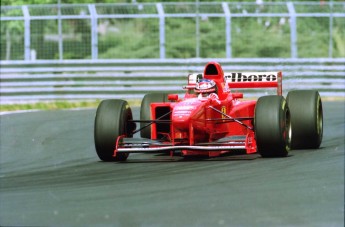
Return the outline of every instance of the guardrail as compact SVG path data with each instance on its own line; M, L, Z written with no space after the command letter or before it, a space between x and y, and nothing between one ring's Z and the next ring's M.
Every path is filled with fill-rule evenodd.
M33 62L23 61L0 61L1 70L0 87L0 98L1 104L16 103L25 103L42 101L71 100L93 100L113 98L130 99L140 99L145 94L151 92L167 92L183 94L182 86L187 84L187 74L198 72L202 73L205 65L209 61L216 61L220 62L225 72L283 71L283 92L285 96L289 90L300 89L314 89L319 90L322 96L345 97L345 58L332 59L328 58L304 59L271 59L163 59L99 60L85 60L47 61L37 61ZM268 90L258 89L251 89L244 93L245 97L256 97L260 95L269 94Z

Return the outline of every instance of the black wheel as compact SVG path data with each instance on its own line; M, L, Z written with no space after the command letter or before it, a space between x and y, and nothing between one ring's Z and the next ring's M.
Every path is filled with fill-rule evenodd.
M287 96L287 100L289 107L291 115L292 133L292 149L314 149L319 148L322 141L323 135L323 114L322 103L321 98L318 91L308 90L297 90L295 91L290 91Z
M160 93L148 93L150 94L146 94L143 99L141 104L140 115L140 119L143 120L151 120L151 113L150 104L156 102L167 102L168 100L168 94ZM145 128L142 127L144 127L150 123L142 123L141 122L140 127L144 129L142 129L140 132L141 137L150 139L151 137L151 126L149 126Z
M285 100L282 96L275 96L270 96L260 97L257 102L255 109L255 114L254 123L257 146L258 151L262 157L286 157L290 149L291 143L291 129L290 114L289 109Z
M135 128L135 124L127 121L132 119L132 112L127 102L123 100L103 100L99 105L96 113L94 129L94 138L96 151L99 158L104 161L123 161L127 159L128 155L127 153L120 153L115 157L113 157L116 141L117 137L121 135L125 135L132 138L131 133Z

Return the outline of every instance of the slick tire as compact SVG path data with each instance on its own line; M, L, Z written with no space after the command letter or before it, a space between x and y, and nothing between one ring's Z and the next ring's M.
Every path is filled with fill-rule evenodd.
M131 137L131 133L135 128L135 124L127 121L132 120L132 112L127 102L123 100L117 100L113 99L111 100L103 100L99 105L97 109L94 125L94 139L96 151L99 158L103 161L125 161L128 157L128 153L120 153L113 157L117 137L121 135L126 135L127 137Z
M140 111L140 119L143 120L151 120L151 109L150 104L156 102L168 102L168 94L162 93L150 93L145 95L142 101ZM142 130L140 132L141 137L151 139L151 126L146 126L150 124L145 122L140 124L140 128L142 128Z
M291 127L290 114L288 106L285 100L282 96L277 96L274 95L270 96L264 96L259 98L256 105L255 110L254 124L256 140L257 144L257 149L262 157L283 157L287 156L290 149L291 143Z
M321 98L318 91L308 90L298 90L294 91L290 91L287 96L287 100L290 111L291 116L292 132L292 149L315 149L319 148L322 141L323 135L323 111Z

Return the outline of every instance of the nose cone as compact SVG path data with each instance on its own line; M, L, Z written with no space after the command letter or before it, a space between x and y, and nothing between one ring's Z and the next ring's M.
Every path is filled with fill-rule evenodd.
M189 106L179 105L174 108L172 115L172 123L175 128L181 130L188 130L188 128L191 118L192 113L194 109L194 107L193 106Z
M178 129L182 131L185 131L189 129L189 125L191 122L200 111L200 107L202 103L197 99L193 99L191 100L190 100L178 103L173 110L172 115L172 123L175 129Z

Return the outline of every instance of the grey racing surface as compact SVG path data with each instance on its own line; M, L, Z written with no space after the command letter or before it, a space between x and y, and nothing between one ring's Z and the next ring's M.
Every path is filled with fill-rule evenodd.
M94 109L72 111L68 110L21 113L0 116L1 123L0 184L0 226L344 226L344 102L324 102L324 138L319 150L293 150L287 158L262 158L258 155L230 155L214 159L192 160L155 154L132 154L125 163L100 162L95 152L93 139ZM135 119L139 117L138 108L133 108Z

